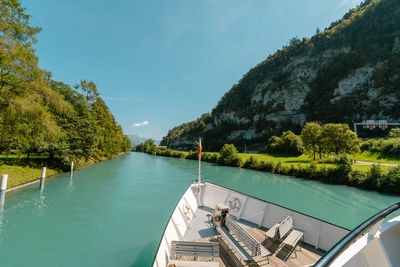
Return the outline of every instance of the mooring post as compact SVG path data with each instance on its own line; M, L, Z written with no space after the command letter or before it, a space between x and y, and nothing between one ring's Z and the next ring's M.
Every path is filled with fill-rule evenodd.
M4 206L5 199L5 195L7 187L8 176L9 175L5 174L1 176L0 193L0 206Z
M1 176L1 183L0 190L3 191L4 189L4 192L7 188L8 175L6 174L5 174Z
M42 170L40 184L40 191L43 192L45 181L46 171L46 167L42 167Z
M74 167L74 162L71 162L70 178L71 177L72 179Z

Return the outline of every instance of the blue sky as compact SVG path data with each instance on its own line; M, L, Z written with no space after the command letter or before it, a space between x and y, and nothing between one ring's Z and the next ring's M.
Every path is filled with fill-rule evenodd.
M40 66L53 73L54 79L73 85L82 79L93 80L97 85L102 96L126 134L133 134L158 139L167 134L168 130L179 124L196 119L202 114L212 110L226 91L244 75L247 71L288 42L293 37L311 37L317 28L323 29L342 16L351 8L359 4L360 0L186 0L165 1L159 0L136 1L132 0L110 1L106 0L23 0L22 3L33 17L32 24L44 28L38 36L39 41L36 46Z

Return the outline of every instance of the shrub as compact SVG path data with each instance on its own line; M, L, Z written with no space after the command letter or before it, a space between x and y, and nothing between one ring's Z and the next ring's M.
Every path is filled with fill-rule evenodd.
M283 162L279 161L275 164L273 165L275 165L273 169L273 172L276 173L280 173L282 167L282 163Z
M343 154L336 158L334 163L335 163L337 171L341 174L345 175L349 174L352 170L352 159L351 159L345 154Z
M385 176L381 176L378 180L378 184L381 190L386 192L399 193L400 191L400 167L396 167L392 169L388 171L388 172Z
M204 152L206 153L202 153L202 160L205 161L215 163L217 163L218 157L218 153Z
M391 137L400 137L400 128L392 128L390 131L388 136Z
M306 171L308 174L309 178L314 179L312 180L318 179L319 176L317 163L313 161L308 167L307 165Z
M365 172L357 171L359 170L355 170L351 172L351 174L350 178L348 182L348 185L359 187L364 184L366 179L367 179L367 175Z
M269 139L268 144L268 151L271 152L286 154L295 155L301 155L304 151L303 143L301 138L293 133L292 131L287 131L282 133L283 134L279 137L277 136L273 136Z
M221 149L219 153L220 155L217 161L218 164L226 166L236 166L236 167L240 166L241 160L238 152L236 148L233 144L225 144Z
M378 187L378 181L383 179L384 173L380 165L374 164L369 171L365 180L364 181L363 186L369 189L377 189Z
M377 140L371 139L363 142L361 146L361 150L363 151L378 152L390 154L400 154L400 138L393 138L388 140L380 139Z
M256 170L260 168L259 163L257 159L255 157L251 156L250 158L245 161L242 167L245 168L250 169L254 169Z
M196 160L198 160L198 153L199 152L190 150L186 156L187 159Z

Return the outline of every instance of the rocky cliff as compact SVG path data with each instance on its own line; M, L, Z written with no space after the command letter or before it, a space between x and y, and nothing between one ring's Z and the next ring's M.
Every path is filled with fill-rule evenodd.
M216 150L224 143L233 143L240 147L251 144L265 143L267 137L289 129L297 132L306 121L337 122L350 123L367 119L385 119L389 121L400 121L400 108L396 105L400 97L400 1L396 0L370 0L351 10L340 20L335 22L322 32L317 32L312 38L300 40L294 37L289 44L253 68L223 96L212 112L204 115L196 121L183 124L172 129L161 143L174 148L185 148L202 136L207 149Z

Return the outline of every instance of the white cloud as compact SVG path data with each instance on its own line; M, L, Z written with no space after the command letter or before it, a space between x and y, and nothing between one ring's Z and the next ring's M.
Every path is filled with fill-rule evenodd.
M140 127L146 125L150 124L149 123L149 121L144 121L140 123L135 123L131 125L134 127Z

